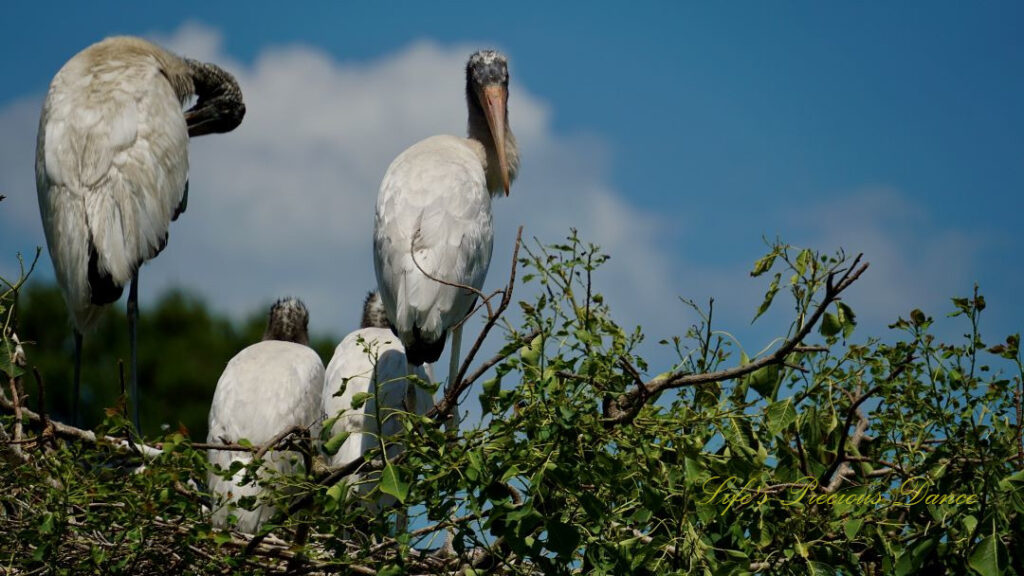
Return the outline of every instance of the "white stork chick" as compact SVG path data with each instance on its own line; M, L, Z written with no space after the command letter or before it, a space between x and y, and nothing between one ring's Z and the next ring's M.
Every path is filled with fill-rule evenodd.
M432 394L407 379L407 361L403 346L391 330L378 292L371 292L365 300L361 328L347 335L337 347L327 368L322 399L323 414L329 419L337 417L331 430L325 431L321 437L327 439L346 431L351 433L334 454L326 457L331 468L342 467L362 458L365 453L380 445L382 439L402 431L400 414L406 412L424 415L434 404ZM354 474L347 479L353 493L366 497L376 485L376 476ZM394 504L394 497L382 495L373 502L367 502L367 507L374 512L380 507ZM371 394L362 406L353 409L353 397L361 392ZM427 383L431 382L430 374L421 366L414 369L413 374ZM400 452L400 444L387 442L389 459ZM375 383L379 384L379 410L381 422L377 420L378 407L373 388Z
M262 341L245 348L229 361L217 384L210 411L208 443L236 443L244 438L256 446L265 445L287 429L297 426L315 428L320 416L321 393L324 380L324 367L319 357L308 345L308 311L298 299L281 299L273 305ZM208 478L210 493L225 499L220 505L215 505L212 520L215 526L226 527L229 513L238 517L237 530L248 533L256 533L262 524L273 516L276 507L269 503L261 503L251 511L231 506L244 496L260 496L264 491L258 483L241 484L245 473L244 468L228 480L211 471ZM264 469L271 469L280 474L294 473L301 464L302 456L293 452L270 452L265 457ZM229 469L233 461L251 462L253 453L210 449L208 453L210 463Z
M381 184L376 209L374 244L375 271L385 309L413 366L439 359L449 330L453 333L448 385L453 387L458 365L462 321L471 310L477 297L473 292L450 284L467 285L479 290L483 285L491 258L493 241L491 199L503 191L507 195L518 170L519 158L516 142L508 123L507 105L509 76L506 57L493 49L471 54L466 67L466 97L468 109L468 138L444 135L430 137L406 149L390 165Z
M131 355L130 379L133 417L138 427L138 405L135 327L137 316L137 279L139 266L159 253L167 243L169 225L186 207L189 169L188 139L192 136L231 131L239 125L246 111L236 79L217 66L178 57L147 41L132 37L112 37L90 46L71 58L55 75L43 105L37 139L36 170L38 200L49 251L60 287L75 327L74 415L77 419L80 373L81 335L93 327L105 306L118 300L130 280L128 308ZM187 112L182 108L191 97L199 98Z

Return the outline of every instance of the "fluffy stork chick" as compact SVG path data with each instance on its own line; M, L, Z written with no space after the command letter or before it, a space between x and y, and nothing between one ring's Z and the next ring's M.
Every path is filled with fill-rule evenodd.
M481 289L490 263L493 242L491 197L508 193L519 167L518 147L508 123L507 105L509 76L507 59L497 51L485 50L471 54L465 69L468 113L468 138L446 135L432 136L406 149L392 162L381 183L376 210L374 241L374 265L384 307L413 365L436 362L442 353L448 331L453 329L452 364L457 363L460 330L456 328L473 306L476 295L451 283Z
M300 300L290 298L280 300L273 305L262 341L245 348L229 361L217 384L209 416L209 443L236 443L244 438L256 446L264 445L289 428L296 426L315 428L320 416L321 393L324 380L324 367L319 357L308 345L308 312ZM247 533L256 533L262 524L273 516L275 509L272 503L261 502L251 511L232 505L244 496L259 496L265 491L259 482L242 483L245 472L243 468L230 481L211 471L208 476L210 492L224 501L214 508L212 519L214 526L228 527L228 516L233 514L238 518L237 529ZM268 452L262 472L269 470L282 474L293 473L302 466L301 457L295 452ZM251 452L208 450L209 462L226 469L235 461L249 463L253 456Z
M380 445L380 438L396 434L402 429L400 414L406 412L424 415L434 404L432 395L407 379L407 362L403 345L392 332L382 305L379 293L371 292L365 300L361 328L347 335L337 347L327 368L322 397L322 409L326 419L337 417L331 430L324 431L322 438L328 439L345 431L351 433L334 455L326 455L331 468L341 467L362 458L365 453ZM357 474L347 479L354 493L365 497L376 485L376 474L368 477ZM383 495L366 505L375 512L378 506L390 506L395 502L392 496ZM413 374L428 384L431 380L430 372L421 366L414 369ZM359 408L352 407L353 396L361 393L371 394ZM400 444L388 442L389 457L395 457L400 451ZM379 384L379 410L381 422L377 420L378 407L374 394L374 383Z
M47 244L58 282L74 324L76 337L75 410L77 414L81 336L94 326L104 308L119 299L131 280L128 308L131 348L131 391L136 423L138 406L134 327L137 314L137 280L139 266L158 255L168 241L169 226L186 208L189 171L188 142L190 137L231 131L239 125L246 111L238 84L231 74L214 65L176 56L151 43L136 37L113 37L89 46L70 59L54 76L44 103L39 124L35 165L38 199ZM193 96L198 100L189 110L182 109Z

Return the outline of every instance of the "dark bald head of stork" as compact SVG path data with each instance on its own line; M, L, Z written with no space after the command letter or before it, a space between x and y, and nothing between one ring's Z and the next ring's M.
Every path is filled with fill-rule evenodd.
M471 55L466 65L466 91L469 110L470 136L479 139L487 150L489 163L488 170L488 188L494 192L500 185L507 197L518 167L518 153L513 135L508 125L508 114L507 110L509 75L507 58L496 50L481 50ZM498 170L493 172L491 160L496 162ZM492 174L497 177L492 183Z
M272 305L269 315L268 323L263 336L263 340L279 340L293 342L304 345L308 345L308 325L309 317L307 308L299 299L290 297L280 299Z
M360 328L377 328L392 329L393 327L387 316L379 291L370 291L364 301L363 312L360 325Z
M241 123L246 111L239 85L232 75L216 65L185 58L184 60L190 71L197 100L194 106L184 113L190 137L216 133L224 133L232 131Z

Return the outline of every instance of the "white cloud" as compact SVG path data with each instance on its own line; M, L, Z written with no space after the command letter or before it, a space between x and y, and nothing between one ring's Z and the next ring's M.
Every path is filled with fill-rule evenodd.
M312 310L314 330L342 334L355 326L363 293L374 285L371 255L372 214L379 182L391 159L407 146L433 133L464 133L466 118L462 77L465 58L475 47L419 42L369 62L341 61L315 48L299 45L266 47L249 66L224 55L218 31L188 23L159 41L179 54L219 63L237 75L249 109L243 124L232 134L202 137L192 142L189 210L172 227L168 248L142 272L143 306L171 285L184 285L203 293L217 308L237 314L249 312L283 294L302 296ZM744 329L758 304L764 285L746 276L751 262L699 262L695 255L709 246L675 246L666 242L680 218L652 214L636 207L608 182L609 150L598 137L557 135L551 125L552 109L524 85L512 83L509 115L522 150L522 170L510 197L495 201L496 244L488 286L499 287L506 280L515 226L525 223L527 236L558 242L575 226L585 240L599 244L613 257L596 279L623 324L643 324L651 341L682 331L694 319L676 299L678 293L702 302L714 295L726 327ZM930 229L927 214L891 190L863 190L838 201L795 211L790 218L771 218L788 229L764 232L815 247L842 247L865 252L873 268L849 295L868 315L888 321L910 308L947 298L951 279L966 277L975 244L957 232ZM0 274L11 274L12 248L26 252L44 242L35 199L33 169L36 124L42 94L12 103L0 111L0 192L10 197L0 205ZM728 241L729 232L722 230L707 242ZM920 227L933 233L920 239Z
M425 40L371 62L342 62L314 48L298 45L266 47L251 65L243 65L223 54L218 31L196 24L186 24L170 35L155 38L176 53L219 63L236 74L246 99L247 116L236 132L197 139L191 145L191 185L187 212L172 226L168 248L142 271L143 300L172 285L186 285L202 292L218 307L236 313L247 312L281 294L290 293L304 298L312 311L314 330L342 333L355 326L364 291L374 286L371 255L372 215L379 182L391 159L407 146L433 133L464 133L466 121L463 68L472 46L443 46ZM499 286L506 280L515 226L526 223L526 234L548 242L562 239L574 225L586 239L601 245L614 256L604 276L609 299L623 301L622 317L644 310L644 303L671 297L669 263L654 243L656 219L633 208L606 183L607 150L595 138L557 136L550 127L550 108L523 86L512 82L509 110L512 126L522 149L523 168L510 197L495 201L497 243L489 286ZM11 183L32 192L32 148L20 144L34 136L39 99L9 107L0 118L0 128L18 127L0 134L3 146L18 144L18 154L4 155L2 168L18 166L20 171ZM30 202L15 209L22 232L41 244L43 240L33 193Z
M984 236L935 225L926 207L912 204L906 195L890 187L865 187L810 208L792 217L790 223L800 242L805 238L818 246L843 247L850 255L862 252L871 266L848 296L865 319L873 322L879 327L892 322L899 316L906 317L912 308L921 308L936 316L948 310L950 296L967 294L971 288L974 260L984 245Z

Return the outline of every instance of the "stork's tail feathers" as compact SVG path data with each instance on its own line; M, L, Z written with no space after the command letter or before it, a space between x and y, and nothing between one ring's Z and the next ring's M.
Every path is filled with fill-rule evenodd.
M99 270L98 253L90 241L88 267L87 275L90 291L90 304L97 306L103 306L117 301L123 293L124 286L117 283L113 278L109 272Z
M434 363L439 359L444 349L445 343L447 336L447 331L442 332L437 340L431 341L424 340L418 327L414 325L413 330L413 338L411 342L405 343L405 350L408 362L415 366L419 366L425 363Z

